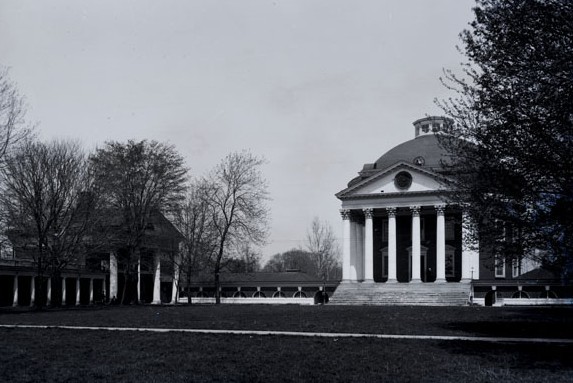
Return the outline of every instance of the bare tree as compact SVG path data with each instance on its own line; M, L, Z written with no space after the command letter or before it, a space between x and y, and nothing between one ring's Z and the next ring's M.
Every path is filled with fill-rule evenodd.
M78 143L62 141L47 143L32 141L27 141L16 150L6 155L5 164L0 170L2 192L1 199L5 221L8 226L7 235L18 249L25 252L32 257L40 280L38 291L40 299L36 302L41 306L44 298L43 279L46 274L57 277L62 269L81 260L86 253L89 245L87 241L96 223L94 211L97 203L97 196L89 192L92 188L92 177L86 165L86 159Z
M190 289L192 276L205 270L213 259L216 252L218 243L212 220L213 217L209 206L204 198L205 188L203 184L199 182L193 182L190 186L187 195L179 208L174 211L173 218L173 222L184 238L179 251L174 261L180 272L185 274L186 280L188 303L191 303L191 298Z
M125 294L128 283L132 286L137 282L136 266L147 229L153 214L173 210L183 198L186 189L187 171L182 157L172 146L154 141L136 141L130 140L126 143L107 142L103 148L97 150L90 160L93 166L98 190L103 195L106 202L118 215L116 225L116 234L112 245L126 250L121 254L124 265L126 281L121 294L121 303L125 298Z
M216 303L220 304L220 284L219 275L224 257L229 254L231 246L241 242L249 242L255 244L263 244L266 240L268 228L268 216L269 210L266 204L268 199L267 184L261 173L260 167L264 164L264 160L246 151L230 153L222 161L211 173L206 180L207 189L206 200L213 218L213 224L217 233L218 247L215 261L214 270L216 293Z
M340 250L333 231L330 225L326 222L321 222L319 218L315 217L312 222L310 228L307 232L306 245L314 264L315 270L315 274L320 278L326 281L335 276L336 270L339 263Z
M30 131L26 126L24 120L26 111L23 97L19 93L14 85L10 80L7 71L0 69L0 161L2 161L10 147L23 139L29 135Z

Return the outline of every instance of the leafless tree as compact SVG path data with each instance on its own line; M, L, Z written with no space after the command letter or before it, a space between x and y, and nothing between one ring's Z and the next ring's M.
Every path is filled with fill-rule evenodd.
M307 232L306 243L306 247L309 252L315 268L315 274L319 277L326 281L333 277L336 272L337 267L339 263L340 251L336 238L330 225L326 222L321 222L319 218L315 217L312 222L310 228Z
M30 129L26 126L25 121L26 110L24 100L9 77L6 69L0 69L0 162L4 158L9 148L29 135Z
M17 149L6 154L4 166L0 169L2 210L5 214L4 219L8 226L7 235L18 249L25 252L33 259L40 282L38 290L40 299L36 302L41 306L43 302L43 278L47 275L57 277L62 269L81 260L86 253L96 220L95 210L98 197L92 193L93 180L87 166L85 157L78 143L66 141L56 141L49 143L28 140Z
M247 151L229 153L222 161L210 174L206 179L207 190L205 198L213 218L212 219L217 235L218 245L214 268L216 295L216 303L220 304L220 284L219 275L224 257L230 253L231 247L239 242L249 242L255 244L263 244L267 238L269 209L266 204L268 198L267 184L259 168L265 163L264 159L258 157Z
M203 183L197 181L192 183L184 200L178 209L176 209L173 215L173 222L184 238L174 262L180 273L185 275L186 280L188 303L191 303L191 296L190 292L191 280L193 276L206 270L213 259L216 252L218 243L212 220L213 216L204 194L206 190Z
M120 302L124 302L127 285L134 286L137 281L136 266L150 220L154 213L172 211L183 198L186 189L187 171L182 157L172 146L157 142L144 140L137 142L130 140L126 143L107 142L103 148L98 149L90 159L94 172L98 192L102 194L106 203L117 213L116 233L112 246L126 250L121 254L126 278L122 292Z

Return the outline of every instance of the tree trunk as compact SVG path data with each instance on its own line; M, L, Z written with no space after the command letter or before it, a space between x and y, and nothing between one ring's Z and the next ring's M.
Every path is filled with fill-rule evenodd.
M191 285L190 287L191 281L191 267L189 267L187 273L187 288L188 304L192 304L191 293Z
M216 302L215 302L217 305L221 303L220 288L219 264L217 264L215 268L215 294Z

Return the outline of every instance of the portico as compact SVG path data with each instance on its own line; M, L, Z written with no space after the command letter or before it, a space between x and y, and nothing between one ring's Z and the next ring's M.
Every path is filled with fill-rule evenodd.
M356 177L350 181L345 189L335 195L341 202L343 265L343 277L340 294L347 303L351 301L351 290L358 294L368 294L367 286L372 286L370 294L380 293L380 286L397 285L393 290L406 285L417 294L426 294L430 285L441 292L448 291L448 286L463 285L467 287L452 290L467 291L472 278L479 278L479 257L477 249L462 246L470 225L463 225L465 217L462 206L450 204L451 183L443 167L443 152L435 136L450 120L440 117L429 117L414 122L416 138L399 145L384 154L373 163L366 164ZM345 290L344 286L360 284L365 288L350 288Z
M463 234L460 208L448 207L443 202L432 205L425 205L374 207L341 210L343 225L343 282L350 283L395 283L399 282L410 283L427 283L470 282L472 272L477 273L475 254L469 248L462 248Z

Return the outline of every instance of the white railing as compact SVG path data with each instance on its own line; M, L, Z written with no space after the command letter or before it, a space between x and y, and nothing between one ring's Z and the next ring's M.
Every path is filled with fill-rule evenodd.
M229 298L221 297L221 304L287 304L310 305L314 305L314 298ZM192 304L215 304L215 297L192 297ZM187 297L182 297L184 298L179 298L179 303L185 304L189 302Z

